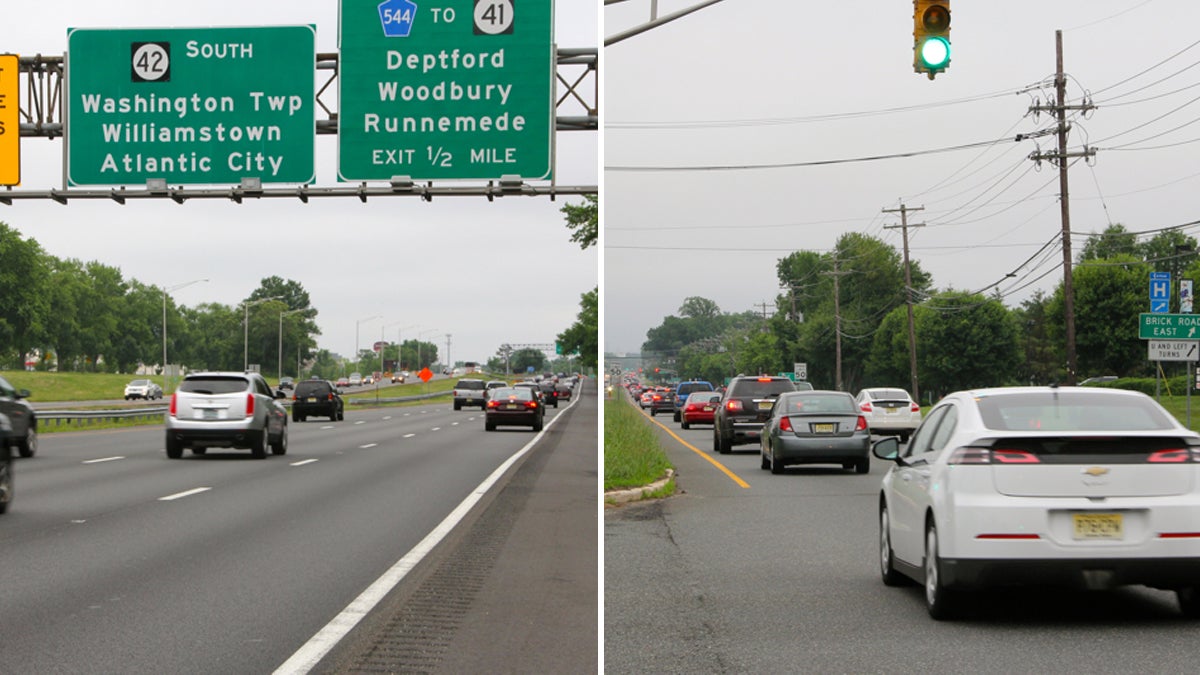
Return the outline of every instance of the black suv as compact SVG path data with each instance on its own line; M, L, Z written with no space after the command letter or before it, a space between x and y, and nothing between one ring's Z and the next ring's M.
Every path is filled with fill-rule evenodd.
M311 379L298 382L294 387L292 410L292 422L304 422L309 415L329 417L331 421L339 421L344 419L344 403L336 388L331 382L320 379Z
M724 454L730 452L733 445L759 442L764 422L769 418L775 401L780 394L796 390L795 384L787 377L761 376L737 376L731 380L714 414L713 446L715 451Z

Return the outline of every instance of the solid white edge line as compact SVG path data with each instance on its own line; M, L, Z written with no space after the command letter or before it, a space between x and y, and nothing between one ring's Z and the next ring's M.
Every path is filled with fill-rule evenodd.
M172 501L208 491L212 489L211 487L200 487L171 495L160 497L158 501Z
M418 564L450 532L511 466L528 452L560 417L557 413L530 441L496 469L422 540L365 590L306 643L274 671L274 675L300 675L308 673Z

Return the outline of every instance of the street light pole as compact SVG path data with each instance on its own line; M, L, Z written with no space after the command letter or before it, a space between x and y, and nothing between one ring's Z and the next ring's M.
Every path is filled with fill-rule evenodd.
M297 309L293 310L281 311L279 319L279 337L278 352L277 375L278 380L282 378L282 341L283 317L286 315L294 314L306 311L305 309ZM297 379L299 379L299 366L297 372Z
M167 370L167 334L166 311L166 301L168 292L180 289L196 283L204 282L208 282L208 279L198 279L191 281L182 283L163 289L162 318L162 331L163 353L162 367L163 371L163 390L164 396L168 389Z
M380 315L374 315L356 320L356 335L355 344L352 356L357 369L360 342L359 341L359 326L364 322L380 318Z
M256 300L243 302L244 310L244 361L243 372L248 371L248 311L249 307L255 305L274 300L280 299L280 295L267 298L263 298Z

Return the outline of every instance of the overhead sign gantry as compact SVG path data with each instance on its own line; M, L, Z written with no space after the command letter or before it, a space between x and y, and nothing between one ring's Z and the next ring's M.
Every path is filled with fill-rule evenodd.
M278 26L270 27L106 29L69 29L68 34L66 133L67 147L66 177L69 185L144 185L155 179L172 184L237 184L249 179L267 183L311 183L314 179L314 92L315 26Z

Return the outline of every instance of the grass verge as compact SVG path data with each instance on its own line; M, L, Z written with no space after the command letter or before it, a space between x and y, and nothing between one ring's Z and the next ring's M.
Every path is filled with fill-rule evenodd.
M623 489L647 485L662 477L671 465L656 435L638 411L617 398L608 398L604 407L604 490ZM667 489L662 490L669 495L675 489L673 480Z

